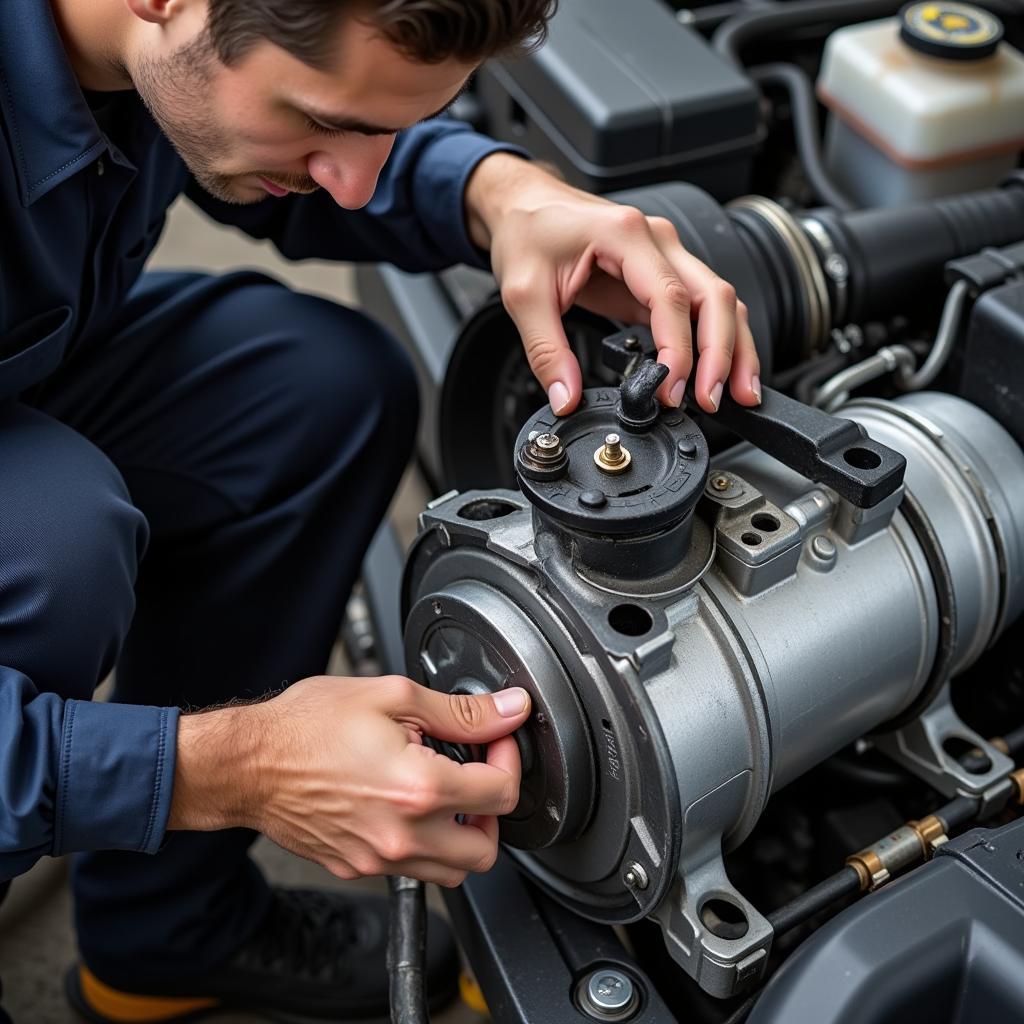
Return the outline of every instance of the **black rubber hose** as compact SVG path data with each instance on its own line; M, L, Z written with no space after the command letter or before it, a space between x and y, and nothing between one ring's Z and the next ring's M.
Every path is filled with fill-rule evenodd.
M903 0L792 0L783 5L736 16L723 23L713 35L712 44L717 51L738 66L742 66L741 53L744 47L753 40L762 41L766 36L792 29L808 27L816 24L833 25L865 21L897 14L903 4Z
M824 165L821 152L817 101L809 77L799 66L790 63L779 62L755 66L747 70L748 75L761 85L778 85L785 89L789 97L797 152L809 184L820 203L844 212L856 209L857 205L832 181Z
M843 899L860 891L860 877L854 867L846 866L841 870L766 916L776 936L793 929Z
M429 1024L425 977L426 930L425 888L423 883L409 878L394 876L388 878L389 894L389 933L387 949L391 1016L391 1024Z
M1024 751L1024 725L1016 729L1006 733L1002 738L1006 744L1009 755L1014 756Z
M959 796L932 813L945 824L947 834L952 830L971 821L977 816L980 805L980 797Z

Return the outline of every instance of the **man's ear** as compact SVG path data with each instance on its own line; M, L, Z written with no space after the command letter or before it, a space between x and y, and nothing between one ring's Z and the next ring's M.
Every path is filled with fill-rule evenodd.
M125 0L130 11L141 20L154 24L165 25L173 18L184 5L180 0Z

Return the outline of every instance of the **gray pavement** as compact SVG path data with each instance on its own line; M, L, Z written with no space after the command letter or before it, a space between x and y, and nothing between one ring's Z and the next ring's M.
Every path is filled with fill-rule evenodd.
M63 972L75 955L65 860L44 859L29 873L16 881L0 913L0 974L4 987L4 1007L18 1024L70 1024L78 1019L65 1004L62 987ZM353 305L351 269L324 261L284 262L269 243L252 241L236 231L216 226L186 203L179 203L172 211L161 243L149 266L185 268L215 271L246 268L261 269L297 288ZM382 879L343 884L317 866L293 856L268 841L259 840L254 853L270 880L283 885L386 891ZM415 530L415 518L427 497L414 474L410 473L401 487L391 513L401 536L407 541ZM485 1019L460 1004L433 1018L436 1024L478 1024ZM253 1024L266 1018L224 1013L212 1019L221 1024ZM343 654L336 652L330 670L342 675L346 669ZM432 887L428 898L434 909L444 910L439 892Z

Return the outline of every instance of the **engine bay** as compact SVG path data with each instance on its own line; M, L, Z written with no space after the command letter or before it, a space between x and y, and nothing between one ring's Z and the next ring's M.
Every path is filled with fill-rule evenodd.
M452 910L495 1021L631 1020L765 1023L1024 1020L1024 768L1024 677L1019 620L1024 607L1024 100L1024 10L1008 0L975 4L826 0L670 5L660 0L563 0L546 43L531 54L485 67L455 113L551 163L568 181L671 220L686 247L732 285L748 308L765 384L763 405L750 411L725 398L717 415L660 407L653 397L661 378L649 329L568 310L564 328L584 371L585 401L564 419L547 406L488 274L461 268L416 278L386 266L360 270L362 301L405 341L416 360L425 404L418 461L437 497L422 515L401 586L403 671L431 688L469 694L525 686L536 710L517 737L524 773L519 807L502 822L503 864L452 897ZM521 942L514 967L503 936L520 918L544 935ZM549 939L559 968L533 970ZM479 760L480 750L447 746L448 757Z

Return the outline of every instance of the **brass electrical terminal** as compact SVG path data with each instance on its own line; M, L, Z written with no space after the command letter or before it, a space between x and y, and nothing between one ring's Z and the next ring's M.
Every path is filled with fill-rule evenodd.
M611 474L617 474L622 472L630 465L631 459L630 453L621 444L620 435L611 433L605 436L604 444L597 449L594 455L595 462L602 471Z

